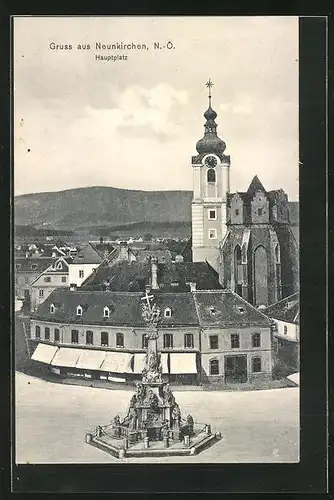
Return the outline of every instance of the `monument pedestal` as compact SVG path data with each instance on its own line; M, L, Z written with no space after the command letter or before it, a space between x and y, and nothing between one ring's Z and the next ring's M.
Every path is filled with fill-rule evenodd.
M160 317L159 308L151 302L154 297L147 294L141 299L146 300L147 305L143 305L143 318L148 324L148 344L145 368L142 373L142 382L137 384L137 391L131 398L127 415L121 422L119 415L115 416L112 423L105 426L97 426L95 435L87 434L86 442L103 450L118 458L141 456L185 455L194 454L214 443L222 437L218 434L212 434L210 426L199 423L195 429L193 416L188 415L186 419L182 419L181 412L168 383L162 380L161 355L157 350L157 340L158 336L157 323Z

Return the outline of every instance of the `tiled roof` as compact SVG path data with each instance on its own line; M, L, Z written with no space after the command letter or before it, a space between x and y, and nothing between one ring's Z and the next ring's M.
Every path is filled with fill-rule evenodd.
M167 263L172 261L172 255L170 251L166 249L162 250L138 250L136 254L136 258L138 262L143 262L147 261L150 257L156 257L158 261L158 263L166 262Z
M35 316L41 319L70 323L89 324L121 325L138 326L145 326L141 311L141 302L142 293L103 292L89 291L84 292L72 291L65 289L59 289L52 292L48 298L40 305ZM157 294L156 299L156 303L161 309L162 315L161 326L186 325L195 325L198 323L194 301L191 293L186 293L182 294ZM103 318L103 311L105 306L110 307L110 318ZM163 314L166 307L170 307L172 311L171 317L165 318ZM82 316L76 316L76 310L79 305L83 308ZM54 313L50 314L50 304L58 305Z
M100 264L103 259L99 253L90 242L84 248L80 250L73 260L72 264Z
M161 327L186 326L214 326L225 327L232 326L239 327L251 325L270 327L270 320L260 312L237 295L231 291L208 291L176 293L165 293L152 291L155 301L160 308L162 314ZM141 311L143 293L82 291L70 291L66 289L59 289L53 291L50 295L39 307L33 318L42 320L78 324L120 325L135 326L145 326ZM103 312L105 306L110 307L110 318L103 318ZM163 311L167 308L171 308L171 317L165 317ZM76 311L79 304L83 309L82 316L77 316ZM50 313L50 304L56 305L55 313Z
M195 297L198 307L199 322L203 326L236 326L247 325L270 326L270 320L258 310L235 293L229 290L219 292L217 291L210 291L196 292Z
M149 262L132 262L130 263L121 261L114 264L110 267L106 265L102 265L97 269L95 273L82 284L82 288L94 290L105 290L106 285L105 281L109 281L109 291L132 291L137 290L144 291L147 284L149 284L151 276L151 266ZM161 286L160 290L165 292L170 291L185 291L189 290L189 282L195 282L197 289L201 290L216 289L221 289L216 271L207 262L171 262L164 264L158 264L158 282ZM177 287L173 286L172 283L178 283Z
M32 272L36 273L37 272L41 273L51 265L54 259L50 257L28 257L30 258L22 257L16 257L15 260L15 268L16 272Z
M268 317L279 320L291 323L299 324L299 315L300 305L299 292L296 293L277 302L271 305L264 310L263 311Z

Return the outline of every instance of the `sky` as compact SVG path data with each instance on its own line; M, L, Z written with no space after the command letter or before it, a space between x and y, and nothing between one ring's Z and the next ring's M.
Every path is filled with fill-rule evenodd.
M204 113L208 105L206 82L210 77L213 82L212 106L217 113L218 135L228 144L225 153L231 156L231 191L245 191L254 175L258 175L266 190L284 188L291 201L298 200L299 139L298 132L298 17L15 17L14 22L13 86L14 90L14 191L16 195L91 186L109 186L130 189L153 190L192 190L191 156L196 155L196 143L203 135ZM107 44L121 42L147 45L148 50L96 50L95 42ZM95 60L97 56L126 55L128 60ZM72 44L72 50L51 49L52 43L62 46ZM171 41L173 48L153 49L154 41L165 47ZM78 44L89 44L92 49L78 50Z

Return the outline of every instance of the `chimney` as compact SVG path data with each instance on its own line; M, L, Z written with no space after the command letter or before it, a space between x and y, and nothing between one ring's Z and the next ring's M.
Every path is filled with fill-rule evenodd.
M77 289L77 284L75 283L71 283L70 286L70 291L76 291Z
M158 289L159 289L158 280L157 273L158 275L158 261L156 257L152 256L151 259L151 285L153 290Z
M119 259L122 260L128 261L128 251L129 249L127 241L121 241L119 244Z
M190 285L190 291L192 292L196 291L196 284L195 282L191 282Z

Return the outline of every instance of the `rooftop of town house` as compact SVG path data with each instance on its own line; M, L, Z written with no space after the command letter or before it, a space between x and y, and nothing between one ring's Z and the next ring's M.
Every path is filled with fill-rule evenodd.
M262 312L268 316L268 317L290 323L299 324L300 302L299 291L271 305Z
M247 326L270 327L270 319L230 290L207 290L190 292L172 293L157 292L153 289L148 294L153 295L155 301L161 312L161 327L185 326L218 327L243 327ZM60 322L67 324L102 325L108 326L117 325L137 327L145 327L145 322L142 316L142 304L145 299L142 292L127 292L73 291L66 289L59 289L53 291L50 295L38 308L32 318L49 321ZM78 306L81 314L77 314ZM54 311L50 306L55 305ZM107 315L104 308L108 308Z
M86 289L103 291L107 289L111 291L145 291L145 287L151 283L152 271L152 263L148 258L141 262L134 261L132 262L121 261L108 265L107 263L101 264L91 276L82 284L82 288ZM202 290L215 289L222 289L218 279L218 275L214 269L206 262L176 262L160 263L158 259L157 274L157 280L160 291L188 291L190 288L190 283L196 283L196 289Z

